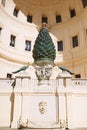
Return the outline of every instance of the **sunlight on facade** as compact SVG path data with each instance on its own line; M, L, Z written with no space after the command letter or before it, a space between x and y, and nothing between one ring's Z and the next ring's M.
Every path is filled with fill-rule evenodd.
M87 16L87 2L84 0L78 0L78 2L75 0L66 1L64 0L50 0L35 0L37 1L31 0L0 0L0 127L22 128L23 129L61 129L59 130L66 129L87 128L87 78ZM41 32L39 31L43 25L46 30ZM45 37L47 39L44 41Z

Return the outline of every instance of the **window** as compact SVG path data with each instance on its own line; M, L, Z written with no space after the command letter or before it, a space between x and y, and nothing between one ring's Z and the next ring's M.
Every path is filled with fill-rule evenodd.
M0 36L1 34L2 28L0 26Z
M63 41L58 41L57 44L57 50L59 51L63 51Z
M62 15L56 15L56 23L58 23L62 21L61 16Z
M32 17L33 16L29 15L27 17L27 22L33 23L32 22Z
M13 12L13 15L17 17L18 15L19 10L16 8L15 8Z
M12 74L8 73L7 74L7 78L12 78Z
M87 29L85 29L85 34L87 37Z
M81 75L80 74L76 74L75 77L76 78L81 78Z
M73 48L78 46L78 36L77 35L73 37L72 36L72 40Z
M47 18L46 16L42 16L42 23L48 23Z
M5 7L6 0L1 0L1 4Z
M15 45L15 38L17 38L13 35L11 35L10 38L10 46L14 47Z
M31 41L26 40L25 43L25 51L31 51Z
M71 18L75 16L76 16L76 14L75 9L70 9L70 16Z
M87 5L87 0L82 0L83 7L85 8Z

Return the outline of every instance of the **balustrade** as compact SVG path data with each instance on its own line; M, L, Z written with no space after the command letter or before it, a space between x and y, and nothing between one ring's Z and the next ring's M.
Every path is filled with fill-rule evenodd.
M87 87L87 79L72 79L72 87Z
M37 79L33 79L26 77L22 78L24 77L21 77L17 79L16 80L16 85L15 83L16 87L22 87L27 88L25 87L30 87L31 89L32 90L33 90L34 92L35 88L39 87L38 82L38 80ZM73 87L75 88L80 87L87 87L87 79L71 79L71 86L69 87L74 88ZM1 78L0 79L0 87L6 87L10 86L13 87L11 86L15 87L13 84L15 80L15 79ZM50 85L51 86L53 91L57 91L55 90L62 87L61 85L60 87L59 81L59 79L52 79L48 81L48 85ZM20 79L21 84L20 82L20 86L19 83L17 83L18 82L19 82ZM63 82L61 79L60 81ZM67 80L66 80L67 82L69 81ZM68 89L68 86L66 86L67 87ZM64 85L63 87L65 87Z
M14 81L14 79L2 78L0 78L0 87L3 86L1 87L7 86L11 86Z

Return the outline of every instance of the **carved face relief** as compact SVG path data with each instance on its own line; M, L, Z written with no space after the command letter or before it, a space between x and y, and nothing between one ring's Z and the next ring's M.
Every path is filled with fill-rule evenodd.
M42 114L46 113L47 109L47 103L45 101L41 101L39 104L39 110L41 114Z

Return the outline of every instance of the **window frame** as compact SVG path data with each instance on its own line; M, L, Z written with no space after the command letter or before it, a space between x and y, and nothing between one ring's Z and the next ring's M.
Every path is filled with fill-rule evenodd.
M42 20L41 23L48 23L48 17L46 16L42 16Z
M0 29L0 35L1 37L2 28L1 26Z
M77 16L76 15L76 10L74 9L69 9L70 13L70 18Z
M87 0L81 0L82 2L83 7L84 9L87 5Z
M56 15L56 23L58 23L62 22L62 18L61 15Z
M28 52L26 51L30 52L31 50L31 40L25 40L25 51Z
M27 17L27 22L32 23L33 17L33 16L28 14Z
M75 78L81 78L81 74L75 74Z
M16 36L12 34L10 36L10 45L11 47L15 47Z
M5 8L6 0L1 0L1 6L2 4Z
M64 51L64 43L63 43L63 40L57 41L57 51L59 51L61 52ZM62 45L61 47L60 45ZM59 47L60 46L60 47Z
M73 37L72 35L72 48L75 48L79 46L79 40L78 35L74 35ZM77 38L76 41L75 43L75 38Z
M7 73L6 79L7 78L12 78L12 74L11 73Z
M13 16L18 17L19 9L18 10L15 6L13 13Z

